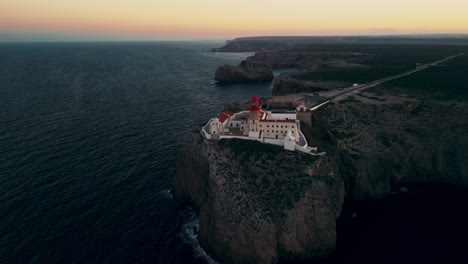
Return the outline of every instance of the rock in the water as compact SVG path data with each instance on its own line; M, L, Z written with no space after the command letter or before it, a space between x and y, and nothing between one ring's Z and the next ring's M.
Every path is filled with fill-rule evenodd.
M229 65L225 65L220 67L216 70L215 76L215 80L222 83L235 82L248 82L269 81L274 78L271 66L267 64L259 62L242 61L238 66Z

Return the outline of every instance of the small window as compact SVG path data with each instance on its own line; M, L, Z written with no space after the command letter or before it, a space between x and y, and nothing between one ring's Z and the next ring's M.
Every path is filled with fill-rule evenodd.
M288 128L287 124L285 127L286 128Z
M262 127L262 125L259 126Z
M289 120L287 117L286 120Z
M252 132L254 132L254 129L252 129Z
M234 124L230 123L230 127L234 126L232 125Z
M216 131L211 132L214 134L216 134Z
M281 128L283 128L283 125L281 125Z
M294 126L291 127L294 128Z
M276 125L277 129L279 126L280 125Z
M267 130L267 133L269 133L269 130Z
M236 123L236 127L239 127L239 125L240 124Z

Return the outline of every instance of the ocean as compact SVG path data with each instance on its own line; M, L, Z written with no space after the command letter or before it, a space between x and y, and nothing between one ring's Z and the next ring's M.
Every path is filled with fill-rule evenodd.
M223 109L224 103L240 100L248 100L252 95L267 96L271 94L271 83L220 86L212 81L216 67L226 63L237 64L250 53L228 54L204 52L223 43L154 42L150 43L42 43L0 44L0 263L160 263L190 261L210 261L197 246L196 238L184 227L197 222L193 212L179 208L172 200L169 192L178 154L189 132Z
M189 132L198 128L222 109L225 103L245 100L253 96L271 96L271 83L217 85L213 80L215 69L222 64L237 64L251 53L214 53L206 51L223 43L182 42L104 43L3 43L0 47L0 263L214 263L200 247L193 232L197 219L195 213L187 208L178 206L172 198L170 190L178 154ZM466 252L468 232L466 225L467 196L451 189L431 186L427 189L412 185L407 193L396 194L381 202L346 202L338 226L337 252L327 259L319 259L319 263L348 263L349 259L370 259L374 262L399 263L409 256L417 262L423 260L434 261L433 254L445 260L447 255L468 259Z

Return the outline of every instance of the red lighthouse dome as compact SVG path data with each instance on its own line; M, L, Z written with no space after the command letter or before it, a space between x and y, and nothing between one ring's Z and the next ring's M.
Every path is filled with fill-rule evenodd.
M250 100L249 102L250 104L250 111L258 111L260 110L259 103L259 98L254 95Z
M254 95L250 100L251 103L259 103L259 98Z

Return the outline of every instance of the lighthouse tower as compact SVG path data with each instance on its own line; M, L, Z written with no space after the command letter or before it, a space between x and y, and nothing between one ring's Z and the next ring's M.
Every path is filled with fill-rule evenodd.
M258 129L260 117L260 108L259 104L260 102L258 97L254 96L250 99L249 103L250 105L250 111L248 121L248 136L258 138L259 136L259 129Z

